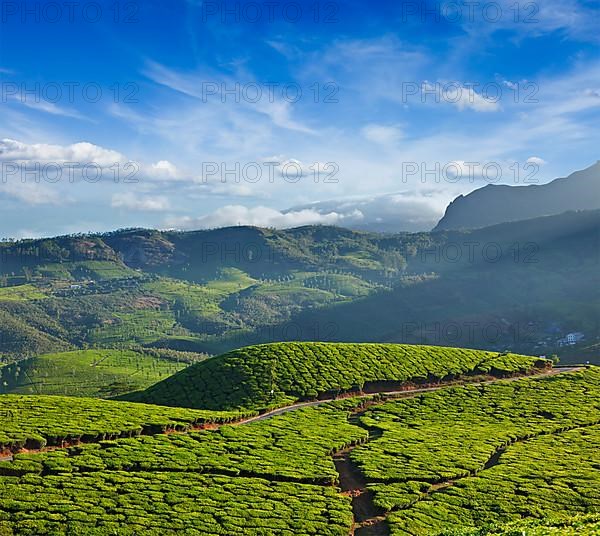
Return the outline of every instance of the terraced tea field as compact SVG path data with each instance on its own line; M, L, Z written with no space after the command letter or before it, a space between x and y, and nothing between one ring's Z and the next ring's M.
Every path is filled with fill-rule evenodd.
M147 387L175 373L185 367L187 363L171 359L157 357L146 353L129 350L84 350L43 355L21 361L0 368L0 394L37 394L100 397L113 396Z
M95 399L51 396L0 395L0 449L9 450L17 450L23 447L30 449L42 448L48 445L59 445L66 443L90 442L119 437L127 437L144 433L172 430L182 430L190 427L214 423L230 422L253 413L204 411L126 403Z
M598 526L598 451L600 432L600 370L593 369L555 373L541 369L531 378L486 379L488 383L430 387L424 392L400 392L393 395L370 394L279 409L255 419L252 414L176 408L79 398L0 396L0 428L4 434L3 444L14 449L36 439L60 448L18 453L0 464L0 534L249 534L282 535L413 534L505 534L522 526L535 535L554 528L590 535Z
M29 284L0 288L0 301L16 302L23 301L46 299L47 295L39 289L34 286Z
M449 526L474 527L531 517L538 518L554 513L584 514L596 512L600 505L598 491L598 442L600 438L600 370L593 369L542 379L496 383L492 385L451 388L418 398L381 405L367 412L360 422L378 436L377 440L353 450L350 457L366 478L376 506L389 513L386 519L394 534L438 534Z

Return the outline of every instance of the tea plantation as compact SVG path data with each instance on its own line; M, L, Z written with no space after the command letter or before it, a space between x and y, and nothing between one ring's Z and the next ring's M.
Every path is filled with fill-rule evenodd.
M300 400L316 398L320 395L334 396L345 391L360 391L377 382L390 382L388 388L401 388L402 384L447 381L466 375L489 374L499 376L528 371L536 367L544 367L548 362L533 357L456 348L392 344L308 343L273 343L242 348L189 367L142 392L125 395L123 399L156 404L207 409L229 409L241 407L256 409L281 406Z
M483 529L467 530L444 532L443 536L460 534L463 536L491 536L508 535L521 536L525 534L528 536L546 536L550 535L575 536L597 536L600 532L600 514L589 514L585 515L578 515L570 517L553 517L541 519L536 519L522 520L502 525L494 526Z
M329 393L334 384L351 391L357 383L367 390L368 382L389 378L402 383L432 382L434 378L487 378L541 365L535 378L510 377L489 383L444 386L434 391L388 395L368 394L291 409L245 422L256 410L188 409L119 401L49 396L0 395L0 442L9 455L0 460L0 535L155 535L170 534L225 535L367 535L371 534L473 536L567 534L597 535L600 524L600 370L594 367L552 375L535 358L463 350L385 345L289 345L255 346L202 362L185 370L200 370L213 361L222 378L239 376L241 385L273 371L273 384L279 390L274 402L258 386L238 395L229 390L222 398L222 408L259 408L298 400L300 387L310 380L309 365L318 362L325 383L315 383L316 393ZM269 355L270 365L256 364L261 353ZM258 403L247 402L251 392L258 393ZM282 390L284 376L294 387ZM340 460L348 462L351 472L343 470ZM447 363L435 361L445 351ZM342 370L352 375L344 384ZM22 445L34 450L17 452Z
M447 389L408 400L384 404L367 413L362 419L363 425L381 430L381 438L353 450L352 457L370 481L376 504L392 514L387 518L393 534L436 534L449 526L472 527L530 517L541 518L553 513L571 515L600 512L599 474L600 425L600 369L594 369L542 379Z
M0 449L14 450L21 447L36 448L81 440L86 441L96 441L121 436L126 437L143 433L158 432L173 429L183 430L195 425L230 422L239 418L240 412L213 412L143 405L84 398L45 396L0 395Z
M309 408L305 408L269 419L241 426L230 426L196 432L125 438L34 454L17 454L13 462L0 462L0 472L49 474L115 470L138 471L208 472L235 476L248 475L307 483L334 484L338 476L331 459L332 453L349 445L361 443L368 439L368 430L347 423L347 411L360 407L362 399L347 399Z
M170 359L130 350L101 349L103 350L83 350L42 355L0 367L0 393L23 394L43 394L73 396L105 397L145 388L171 375L185 367L186 363L174 359Z
M31 474L19 479L4 476L0 491L2 498L0 509L0 533L25 535L40 534L140 535L185 534L193 535L240 534L341 536L347 534L352 521L348 498L337 494L334 488L274 482L256 478L235 478L192 473L174 474L170 472L137 473L121 472L98 472L93 474L36 476Z

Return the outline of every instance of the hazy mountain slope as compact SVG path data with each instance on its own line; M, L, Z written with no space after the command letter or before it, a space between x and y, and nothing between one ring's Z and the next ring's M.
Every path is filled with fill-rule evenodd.
M0 309L0 357L5 354L13 358L21 358L46 353L57 350L65 350L72 347L67 341L59 339L41 329L37 329L29 324L25 315L21 317L16 314L12 314L4 310Z
M0 328L0 358L8 360L75 348L140 345L215 354L251 344L284 340L423 342L495 349L511 348L522 353L551 351L559 337L570 331L584 331L588 345L599 335L598 230L600 226L600 211L580 211L466 231L384 235L332 227L310 226L282 231L244 227L188 232L163 232L151 230L125 230L89 237L80 235L0 244L0 312L7 318ZM491 322L499 323L504 334L499 338L470 334L463 324ZM462 333L454 337L432 333L430 327L419 324L446 323L460 321ZM512 338L505 332L530 321L539 327Z
M379 293L351 303L336 305L327 310L305 311L292 319L296 332L310 335L310 326L328 326L329 340L394 342L436 344L501 350L506 348L525 353L544 353L554 346L558 335L573 331L583 331L589 343L600 335L600 211L584 211L495 226L467 233L446 233L446 243L461 246L463 255L460 262L449 262L435 249L421 258L423 272L436 270L438 277L404 282L390 292ZM490 251L502 250L504 256L497 261L482 256L482 250L486 245L493 245ZM481 244L470 263L465 244Z
M522 220L547 215L557 214L570 210L600 209L600 161L584 170L578 171L565 178L560 178L543 185L514 186L490 184L467 195L456 198L447 208L444 216L435 227L434 231L453 229L466 229L484 227L503 222Z

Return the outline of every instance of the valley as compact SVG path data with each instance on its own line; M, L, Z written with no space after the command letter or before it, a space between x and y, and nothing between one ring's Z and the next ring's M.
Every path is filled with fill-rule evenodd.
M600 536L600 109L599 0L468 2L324 0L204 0L59 2L24 0L0 3L0 536Z
M595 359L594 347L600 335L598 303L598 211L584 211L495 226L467 232L456 232L378 235L330 227L310 227L280 231L244 227L185 233L129 230L94 236L74 236L0 244L2 251L0 301L0 354L6 362L38 355L83 349L163 349L212 355L235 348L266 342L304 340L411 343L469 347L572 357L560 341L570 332L583 333L577 354Z

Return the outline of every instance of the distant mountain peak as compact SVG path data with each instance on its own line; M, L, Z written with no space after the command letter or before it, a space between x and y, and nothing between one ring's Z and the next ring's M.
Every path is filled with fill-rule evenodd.
M449 204L442 219L437 224L433 231L481 228L499 223L522 220L543 216L557 214L571 210L587 210L600 208L600 160L590 167L575 172L564 178L558 178L549 183L514 186L489 184L466 195L460 195Z

